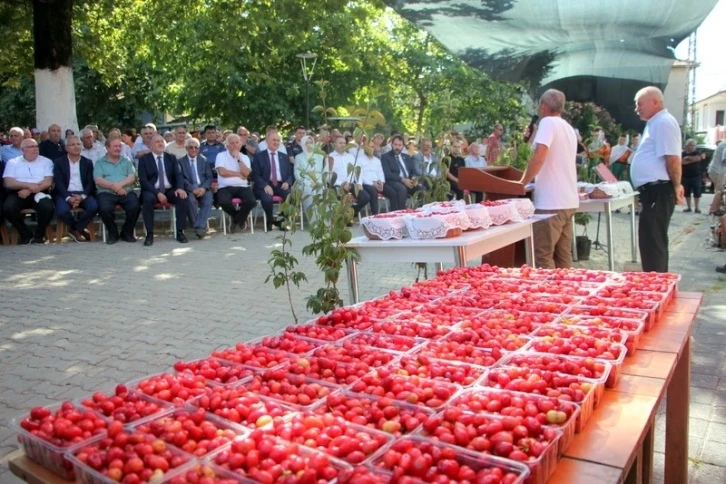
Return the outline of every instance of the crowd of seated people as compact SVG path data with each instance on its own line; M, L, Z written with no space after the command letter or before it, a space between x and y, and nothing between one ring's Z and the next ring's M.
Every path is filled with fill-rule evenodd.
M78 135L53 123L46 131L16 127L0 132L0 170L3 180L0 190L0 222L9 222L18 234L18 244L46 244L46 230L55 218L67 226L69 236L78 243L91 241L89 226L98 214L108 234L106 243L136 242L135 228L140 215L145 228L144 246L152 246L154 241L154 216L157 209L174 206L176 213L175 239L180 243L187 243L187 224L199 240L208 235L208 223L213 207L218 207L231 217L230 231L247 229L249 214L260 202L269 231L274 226L284 230L283 222L273 216L274 203L286 198L297 178L306 193L306 169L329 171L335 185L355 198L354 215L369 207L372 214L379 213L379 199L387 199L390 211L404 208L413 193L426 188L420 177L444 175L451 187L450 198L461 198L465 195L458 185L459 167L482 167L488 164L484 154L491 155L493 151L475 140L471 144L459 133L451 133L449 168L441 173L440 157L431 139L422 139L418 143L407 134L393 131L387 139L382 133L354 138L350 133L324 127L317 134L297 126L285 141L275 126L267 126L264 138L242 126L234 132L207 125L203 130L190 132L186 126L178 126L162 135L152 123L143 126L138 136L134 130L111 129L106 136L94 125L85 126ZM501 131L499 125L488 141L491 146ZM36 224L32 230L26 223L29 213ZM122 212L123 224L119 228L115 217Z

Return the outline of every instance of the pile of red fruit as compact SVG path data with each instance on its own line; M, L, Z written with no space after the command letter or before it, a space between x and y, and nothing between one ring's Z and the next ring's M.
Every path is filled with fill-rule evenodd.
M134 426L134 430L156 437L185 451L196 456L203 456L212 451L233 440L239 434L226 425L207 417L207 413L203 408L195 411L185 410L176 410L171 414Z
M72 479L74 465L82 481L91 476L127 483L163 480L172 483L228 484L242 477L267 484L317 484L334 480L344 484L481 482L486 483L546 482L561 455L601 400L606 387L615 385L626 355L635 351L642 333L652 326L676 293L677 275L615 273L578 269L501 268L485 265L441 271L437 277L354 307L339 308L304 325L289 326L283 333L215 351L206 358L175 363L172 371L117 386L113 394L94 393L78 405L68 402L49 408L38 407L16 423L27 455L65 478Z
M140 393L129 391L125 385L117 385L115 391L114 395L108 396L98 392L94 393L90 399L85 399L80 402L85 407L96 411L106 416L124 423L129 423L155 414L165 410L168 406L156 402Z
M108 430L108 435L102 438L96 443L85 446L74 453L75 460L86 465L90 469L113 481L130 484L153 481L160 481L167 472L188 462L189 458L185 454L173 450L162 440L152 438L145 434L138 432L128 433L123 430L119 422L115 422L118 426L112 425ZM94 477L81 478L81 482L98 482Z

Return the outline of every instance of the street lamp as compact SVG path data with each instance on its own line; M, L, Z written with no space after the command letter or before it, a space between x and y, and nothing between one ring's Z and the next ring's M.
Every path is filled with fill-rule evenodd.
M295 55L300 59L305 85L306 109L306 129L310 129L310 121L309 116L310 112L309 101L309 85L312 78L317 58L317 55L308 51L308 52ZM312 62L309 72L308 71L308 62Z

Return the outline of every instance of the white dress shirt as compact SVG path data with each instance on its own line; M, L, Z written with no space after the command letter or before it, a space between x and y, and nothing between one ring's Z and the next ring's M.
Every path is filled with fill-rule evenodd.
M161 159L161 163L163 164L164 168L164 188L167 189L173 188L169 180L166 170L166 166L164 163L164 159L163 154L158 154L152 153L156 165L158 170L159 159ZM159 187L159 180L158 179L155 186Z
M483 156L475 157L472 155L468 155L465 159L465 167L476 168L483 168L487 166L487 162Z
M68 189L69 192L83 192L83 187L80 174L80 159L74 162L68 157L70 169L70 175Z
M355 165L355 158L347 153L339 153L335 151L328 155L334 159L332 172L336 173L336 179L335 186L339 186L346 182L355 182L355 172L348 173L348 165Z
M372 185L377 182L385 182L385 177L380 159L376 157L368 157L364 155L358 158L358 164L361 168L360 179L361 184L366 185Z
M96 161L107 154L106 148L102 145L98 143L94 143L93 147L90 149L82 148L81 155L91 160L95 166Z
M268 146L266 140L264 140L258 143L258 151L268 150ZM278 151L283 153L287 156L287 151L285 146L281 143L278 149Z
M401 178L405 178L407 179L411 177L411 176L401 155L403 152L402 153L398 155L394 155L399 165L400 173Z
M682 152L681 147L681 132L677 120L664 108L647 121L645 129L640 139L640 143L632 161L630 171L632 185L637 188L647 183L670 180L666 165L666 156L673 155L680 156Z

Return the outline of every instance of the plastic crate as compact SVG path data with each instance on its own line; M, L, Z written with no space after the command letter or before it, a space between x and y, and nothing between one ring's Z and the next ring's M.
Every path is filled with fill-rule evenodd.
M329 344L314 350L309 357L321 357L331 359L344 364L353 364L359 362L363 362L370 366L377 367L387 365L400 356L399 352L390 351L366 345L360 345L352 343L350 339L342 341L335 345ZM324 356L329 353L332 356Z
M128 390L128 395L132 394L138 396L138 399L141 400L158 405L159 407L158 411L144 417L134 420L126 421L122 421L124 424L137 421L152 419L157 416L170 411L175 407L169 402L156 399L136 390ZM75 401L78 405L84 408L90 409L110 419L114 420L113 413L114 415L115 410L109 414L97 403L93 400L92 396Z
M264 398L241 387L217 387L208 389L203 395L194 400L189 406L193 408L201 408L208 411L221 418L248 428L256 428L263 425L273 417L283 416L297 410L276 400Z
M316 382L332 385L338 388L346 387L372 371L375 367L363 362L351 363L345 363L322 357L308 356L309 357L298 358L294 360L287 366L281 369L288 373L305 377Z
M312 342L316 342L320 344L324 344L341 340L357 332L350 330L335 328L331 326L319 325L312 321L303 325L291 326L286 329L285 333L292 335L295 337L303 337ZM313 327L320 332L316 337L309 336L311 329Z
M199 375L194 375L190 373L183 372L179 373L173 373L163 372L158 374L138 378L125 383L128 389L132 390L136 390L141 393L161 401L167 402L176 407L182 407L189 403L189 402L203 393L204 388L221 385L210 381ZM194 386L186 386L187 392L181 396L174 397L174 400L166 400L159 397L159 392L155 392L150 395L142 390L139 386L142 382L165 375L167 375L172 378L179 380L183 379L188 382L194 382Z
M374 385L376 393L369 393L375 396L385 396L390 393L389 398L426 407L435 410L442 408L461 388L460 386L452 383L436 380L421 378L414 376L406 376L392 375L389 369L377 369L345 388L345 389L354 393L361 393L368 394L366 389ZM404 391L394 395L391 391L398 386L406 383L410 383L415 387L422 389L429 388L441 388L449 397L438 396L434 391L426 402L418 401L415 395L411 397L405 396L406 400L397 397L406 392ZM375 385L385 384L385 386L377 386Z
M530 342L530 337L516 334L506 330L498 332L485 328L481 328L477 330L473 329L464 329L450 333L442 340L445 342L469 343L478 348L496 349L504 353L520 350Z
M371 332L382 334L406 336L410 337L428 339L438 339L443 337L451 331L451 329L443 326L439 326L431 325L410 320L396 320L377 321L371 328Z
M502 360L499 366L506 367L531 368L529 365L537 365L541 371L551 371L572 376L583 377L594 381L603 384L607 381L611 370L611 366L609 362L601 361L603 368L602 373L598 376L594 375L590 376L572 373L568 371L554 370L550 370L548 366L577 361L578 363L582 360L570 356L557 354L543 353L535 352L537 351L531 350L510 354Z
M257 482L250 478L242 476L235 470L230 470L227 464L223 463L223 459L228 456L235 453L233 450L233 442L223 447L212 452L205 457L201 462L206 464L210 463L218 467L228 470L241 477L245 483L250 483ZM303 458L307 461L313 457L321 455L326 455L330 462L331 467L335 468L337 472L353 469L351 465L341 460L328 456L321 452L299 444L288 444L296 447L296 455ZM238 437L235 441L250 439L263 434L252 434L249 436ZM270 435L266 437L277 442L283 442L282 440ZM331 482L335 482L334 478ZM244 472L241 468L240 471Z
M72 462L67 458L66 454L85 446L99 437L97 436L75 444L64 446L57 446L35 435L21 427L20 423L22 419L28 417L29 413L27 412L10 420L9 425L16 433L18 442L22 445L27 457L65 480L73 481L75 476ZM72 401L75 408L81 411L91 411L109 424L111 420L95 411L81 406ZM54 415L65 402L61 402L50 406L44 406Z
M101 436L83 446L67 454L68 459L73 463L77 481L82 484L112 484L117 482L106 476L82 462L78 459L77 455L87 447L99 447L105 437ZM173 457L170 463L170 469L163 475L168 475L173 469L183 467L184 465L194 461L191 455L172 446L166 447ZM151 443L156 439L151 436L145 435L147 443ZM175 466L173 460L178 460L179 464Z
M419 347L411 356L422 356L427 358L457 362L478 366L484 368L494 366L508 353L498 348L479 347L472 344L474 349L470 353L464 354L452 354L448 352L444 352L444 348L449 348L449 336L439 341L432 341ZM457 336L457 333L452 333L451 337L462 337L460 331Z
M317 414L330 413L362 426L398 436L412 433L417 429L423 420L435 414L434 410L425 407L391 399L385 399L370 395L344 391L341 393L330 396L319 406L312 411ZM344 404L336 405L334 401L339 399L344 403L356 402L355 406L351 408ZM402 415L406 417L406 422L401 419ZM385 410L390 407L394 410L392 411ZM384 421L379 429L377 425ZM344 413L340 407L345 407ZM410 427L406 427L406 423L410 424Z
M329 414L318 414L311 412L296 412L296 413L288 415L279 420L276 420L271 424L263 429L270 432L278 438L314 449L346 462L352 465L363 465L369 462L378 455L379 451L389 445L394 439L394 435L368 427L355 424L339 416L332 416ZM299 441L274 433L274 425L285 424L289 425L292 423L306 427L305 420L309 416L317 419L332 418L337 425L351 431L365 434L381 443L374 449L360 462L350 462L344 457L332 454L331 449L327 448L315 447L307 445L308 437L304 437ZM330 425L332 422L325 421L324 425Z
M560 430L553 428L549 428L548 433L554 434L554 437L549 441L535 437L535 440L547 446L538 458L523 462L530 469L530 475L526 482L532 484L545 484L554 471L559 458L560 440L562 436ZM504 417L499 415L469 412L462 410L462 414L459 418L463 420L466 416L470 418L482 420L481 425L487 425L493 421L503 421ZM427 432L423 426L414 434L435 441L440 441L437 437ZM461 446L452 443L451 445L464 449L465 451L478 452L478 451L467 446ZM490 454L490 451L484 453ZM439 416L443 415L439 412Z
M295 410L300 411L312 410L329 394L340 390L340 386L312 379L299 375L285 373L281 379L299 390L305 387L312 385L318 386L326 389L326 395L320 396L311 396L306 394L311 401L307 404L302 404L288 400L280 393L265 394L256 389L256 382L263 379L265 374L259 375L249 382L242 384L237 388L244 388L265 398L282 403ZM267 375L271 377L276 375Z
M476 308L465 308L436 304L434 308L427 307L425 306L417 310L403 313L398 316L399 319L411 320L427 324L442 326L453 327L464 321L475 319L483 315L487 311ZM444 308L451 308L458 312L458 314L453 314L445 312L434 311L434 309L443 309Z
M582 383L588 383L590 388L581 401L574 401L580 406L581 410L576 422L576 432L580 432L590 417L595 407L596 403L600 401L605 389L603 383L585 378L562 374L555 372L547 372L554 377L559 377L563 378L567 381L573 380ZM480 385L485 387L496 388L499 383L495 381L498 373L512 368L520 373L523 378L535 373L541 376L544 372L535 370L512 367L498 367L485 375L482 379ZM534 390L531 392L524 392L542 395Z
M190 471L196 471L207 477L212 479L211 484L217 484L221 483L226 484L246 482L244 478L239 475L211 463L203 463L195 461L179 467L167 473L160 484L186 484L190 482L186 477Z
M556 322L560 316L552 313L536 313L514 310L509 311L497 309L485 312L479 320L475 321L461 323L458 327L460 329L478 329L482 327L502 329L506 329L516 334L529 335L535 332L541 325Z
M541 325L532 335L533 338L551 337L570 338L577 335L581 335L589 337L594 337L598 339L604 339L615 343L619 343L627 346L627 342L629 337L628 333L624 331L615 329L594 327L560 324L559 323Z
M187 362L179 362L171 369L176 373L191 373L195 375L200 375L205 377L209 385L236 385L253 375L261 370L260 368L248 366L243 364L231 362L220 358L210 357L207 357ZM207 372L200 367L205 363L220 367L233 368L239 372L239 377L233 377L220 379L216 378L209 378ZM177 364L184 363L187 367L181 370L177 370ZM232 378L238 378L233 381Z
M276 369L281 367L292 358L292 354L282 351L269 349L265 347L257 345L250 345L246 343L238 343L233 347L222 350L217 350L213 351L211 356L215 357L221 360L235 364L240 364L246 367L264 371ZM247 350L263 353L263 352L275 357L277 364L264 366L254 359L246 359L242 361L240 346Z
M170 412L145 421L138 421L124 427L128 433L136 431L164 440L160 435L155 435L149 427L152 423L164 419L170 419L177 420L177 417L184 414L190 415L197 410L188 407L184 409L175 409ZM237 436L244 436L249 434L250 430L248 428L217 416L211 412L205 411L204 420L210 422L219 430L231 430ZM179 447L172 442L165 440L168 445L175 447L198 458L205 456L195 451L189 451ZM217 450L216 448L209 450L211 451ZM234 439L230 439L229 442Z
M545 423L543 425L551 426L560 430L563 434L559 440L558 452L560 456L564 454L573 440L576 432L576 424L581 410L580 406L575 403L539 395L511 391L491 388L479 387L464 390L447 405L461 408L475 412L482 412L488 414L501 415L501 409L487 408L488 397L496 395L503 398L517 397L523 402L538 405L548 401L554 404L553 410L562 411L569 415L563 424Z
M412 442L415 448L424 449L428 446L432 446L441 449L447 448L452 450L453 458L462 466L466 465L476 472L495 467L502 469L506 473L511 472L516 474L517 478L513 484L522 484L526 482L530 475L530 470L525 464L484 454L479 454L465 450L459 447L452 446L431 440L423 437L413 435L405 437L399 441L391 444L391 448L395 448L398 443ZM381 453L374 461L372 465L376 468L395 476L400 477L395 470L391 471L384 468L383 463L385 457L385 453ZM410 482L417 483L425 482L417 478L413 478ZM477 480L474 482L481 482Z
M637 320L615 317L578 315L569 314L564 316L561 320L562 324L589 327L606 328L625 332L628 336L628 340L624 343L630 355L634 354L639 344L640 339L645 327L645 322L642 320Z
M361 344L396 352L400 354L405 354L413 352L419 347L430 340L412 337L390 335L383 333L376 333L360 332L351 335L347 338L334 343L339 345L348 342L355 344ZM395 349L397 346L401 348L400 350Z
M631 307L630 299L625 297L621 298L606 298L599 296L592 296L582 301L582 306L596 308L601 311L608 311L625 309L631 311L639 311L648 314L644 320L645 326L644 330L647 332L655 325L658 315L658 309L659 303L655 301L642 301L638 303L639 307L635 308Z
M320 345L320 341L296 335L288 332L282 332L281 334L262 337L244 343L249 346L263 346L278 351L283 351L295 355L302 355L311 353L316 348ZM277 347L285 340L290 340L291 343L297 343L299 347L294 351L290 351Z
M458 361L438 359L425 357L421 359L420 355L405 355L400 358L386 367L394 374L405 376L409 376L413 373L406 368L415 367L426 367L430 370L417 371L415 375L425 378L455 383L465 388L477 384L488 368ZM441 372L441 376L431 376L431 368L436 368L437 372Z

